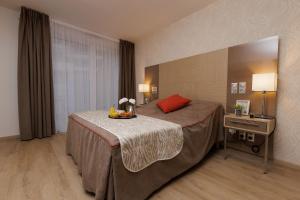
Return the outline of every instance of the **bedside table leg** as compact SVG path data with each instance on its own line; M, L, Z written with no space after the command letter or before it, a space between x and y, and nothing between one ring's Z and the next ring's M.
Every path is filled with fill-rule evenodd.
M224 139L224 148L225 154L224 159L226 160L228 158L227 149L227 130L225 130Z
M268 172L268 153L269 149L268 146L269 148L268 139L269 139L268 135L265 135L265 148L264 163L264 174L267 174Z

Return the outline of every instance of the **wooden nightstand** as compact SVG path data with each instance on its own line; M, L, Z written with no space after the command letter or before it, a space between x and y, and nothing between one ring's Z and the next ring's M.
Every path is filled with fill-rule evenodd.
M264 164L264 173L267 173L268 167L269 137L274 131L276 122L275 119L269 119L251 118L248 116L237 116L234 114L228 114L224 116L224 127L230 129L245 131L245 132L257 134L262 135L265 137L265 143ZM228 132L226 130L225 133L224 144L225 156L225 160L228 156L227 151L227 136Z

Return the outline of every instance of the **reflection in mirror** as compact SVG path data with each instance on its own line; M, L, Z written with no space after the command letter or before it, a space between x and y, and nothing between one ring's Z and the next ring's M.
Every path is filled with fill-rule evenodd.
M228 67L227 90L226 112L234 112L233 107L237 100L250 100L250 112L256 114L262 114L273 116L276 114L276 93L277 87L273 84L273 89L264 88L268 84L277 83L278 57L278 37L271 37L253 42L228 48ZM239 88L241 82L245 82L245 93L237 92L237 94L231 94L230 89L232 83L238 83ZM262 90L258 90L252 87L254 86L253 77L257 77L258 74L265 81L258 83ZM268 79L268 74L273 75L273 79ZM263 74L266 76L261 76Z

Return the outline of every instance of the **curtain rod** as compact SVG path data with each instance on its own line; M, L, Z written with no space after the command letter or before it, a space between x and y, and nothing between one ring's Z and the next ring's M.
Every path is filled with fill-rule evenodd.
M93 35L99 37L110 40L116 42L120 42L120 40L118 39L113 38L100 34L90 31L86 29L81 28L67 23L63 22L50 18L51 21L56 23L62 25L72 28L79 31Z

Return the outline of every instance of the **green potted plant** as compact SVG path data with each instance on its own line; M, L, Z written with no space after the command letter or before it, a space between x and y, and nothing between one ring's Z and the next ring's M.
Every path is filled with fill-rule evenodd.
M233 107L235 111L236 116L241 116L242 115L242 111L243 107L241 105L237 104L236 103Z

